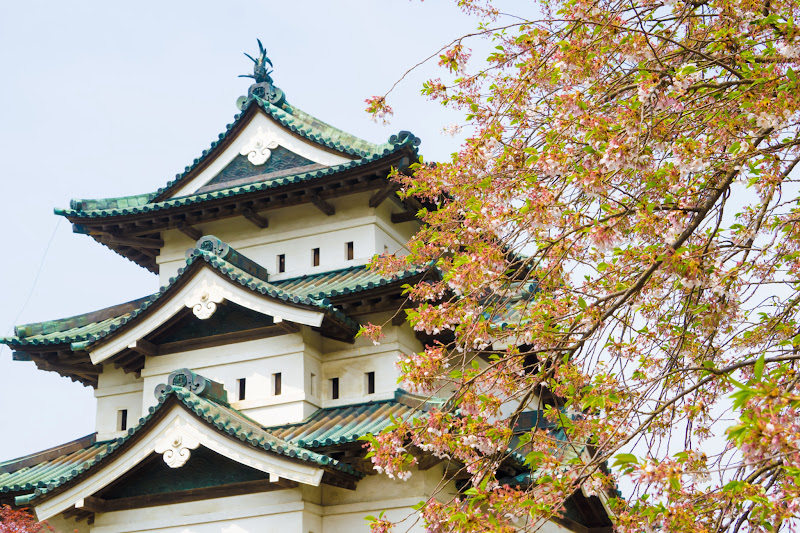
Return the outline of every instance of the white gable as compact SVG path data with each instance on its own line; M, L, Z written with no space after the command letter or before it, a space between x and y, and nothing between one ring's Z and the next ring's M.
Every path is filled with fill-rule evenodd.
M268 474L270 481L275 482L282 478L313 486L319 486L323 473L323 469L283 458L273 453L265 452L227 436L213 429L180 406L176 404L166 416L129 448L120 453L96 473L64 492L34 507L38 520L45 520L74 506L83 507L83 499L109 485L153 453L161 453L167 463L174 468L179 468L187 461L170 463L175 456L189 458L193 449L203 446L227 458Z
M338 165L351 160L325 150L310 141L306 141L290 133L271 119L267 117L263 111L258 110L239 134L216 159L195 177L174 191L171 198L191 195L210 181L239 155L256 154L249 157L251 162L256 165L265 163L269 154L264 151L280 146L316 163L328 166Z
M240 285L218 275L207 268L201 268L180 290L173 294L154 312L148 316L138 320L136 324L122 332L109 341L88 349L92 363L99 364L124 349L135 346L135 343L163 324L185 307L191 308L199 320L210 317L216 309L216 305L226 300L271 317L276 323L285 320L315 327L321 326L324 313L290 306L264 297Z

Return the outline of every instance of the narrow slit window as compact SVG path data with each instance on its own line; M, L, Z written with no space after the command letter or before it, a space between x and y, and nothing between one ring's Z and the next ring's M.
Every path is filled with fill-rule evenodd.
M319 266L320 264L320 249L315 247L312 251L312 265L315 266Z
M279 254L277 257L277 267L278 273L281 273L285 272L286 268L285 254Z
M347 242L346 245L346 251L345 249L346 256L346 260L353 260L354 258L354 242Z
M375 371L365 373L365 384L366 394L375 394Z
M238 400L240 401L245 399L246 395L246 378L242 378L237 380L238 392Z
M311 396L315 396L317 395L317 391L316 376L314 373L310 373L310 381L309 385L310 387L310 391L309 391Z
M334 400L339 398L339 377L330 379L330 383L331 399L335 399Z
M273 392L276 396L281 394L282 380L281 373L274 373L273 376Z
M118 411L118 421L117 425L119 431L124 431L128 429L128 413L127 409L123 409Z

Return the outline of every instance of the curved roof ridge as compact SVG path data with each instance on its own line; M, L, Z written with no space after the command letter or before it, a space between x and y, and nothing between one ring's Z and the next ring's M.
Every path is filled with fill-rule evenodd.
M193 170L206 161L209 155L215 152L217 147L233 132L237 131L243 118L248 115L247 111L254 105L263 111L275 121L292 132L308 140L325 147L358 159L372 156L382 152L394 143L375 144L343 131L328 124L292 105L285 103L278 107L261 98L254 96L243 104L241 111L234 116L234 121L226 125L226 130L218 135L218 139L212 142L209 149L203 150L200 157L194 159L191 165L187 166L182 173L176 174L175 178L153 193L153 197L162 197L184 183Z
M155 194L99 199L75 199L71 200L69 209L55 208L53 212L57 215L86 218L94 218L127 215L160 210L259 191L311 180L335 174L338 172L368 164L400 150L410 142L405 137L403 141L390 145L380 153L321 169L308 171L295 174L197 194L153 201L159 194ZM143 202L137 199L149 197L151 201ZM84 206L93 206L85 210Z
M170 278L167 284L161 287L158 292L137 301L142 303L129 312L117 317L113 317L98 323L88 331L67 335L55 335L49 338L41 339L35 338L27 341L25 337L0 337L0 343L12 345L37 344L62 344L68 342L72 344L73 350L83 349L104 338L134 320L173 289L182 278L185 272L197 261L201 260L230 280L261 294L281 301L291 305L312 306L318 309L355 332L360 328L359 324L332 305L329 300L316 298L284 290L258 278L211 252L192 248L186 260L186 265L178 270L177 275Z
M67 484L87 475L99 465L107 462L107 458L114 455L117 450L126 446L136 434L141 432L171 397L207 425L250 446L298 460L341 471L361 479L365 475L346 463L341 462L327 455L312 451L286 441L270 433L234 409L201 397L182 387L168 386L156 405L149 408L148 413L138 420L137 425L128 429L126 435L113 440L94 443L71 454L5 475L0 475L0 492L15 492L33 490L33 493L16 496L17 505L26 505L34 500L54 492ZM211 410L216 411L212 416Z

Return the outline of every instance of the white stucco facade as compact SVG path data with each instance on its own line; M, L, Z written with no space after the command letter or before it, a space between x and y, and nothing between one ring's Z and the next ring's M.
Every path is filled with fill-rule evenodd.
M137 222L126 222L130 235L113 234L108 241L135 248L156 260L162 289L134 312L101 319L115 321L113 327L69 345L81 357L77 369L99 372L94 393L97 400L95 440L78 454L106 447L90 462L75 461L76 469L63 471L55 481L38 485L37 493L23 495L40 519L47 519L61 533L262 533L345 533L369 530L365 516L383 513L404 531L425 531L414 506L432 497L446 501L458 494L454 481L444 481L446 464L427 461L404 482L375 474L355 433L312 445L275 438L277 430L313 420L314 431L332 419L343 425L359 414L328 415L379 403L415 408L426 403L403 392L398 360L424 349L419 336L395 316L403 316L402 280L382 279L379 284L347 286L346 298L335 301L334 292L284 294L269 283L355 270L382 253L405 254L405 244L420 227L383 177L390 171L389 159L366 174L351 176L359 186L339 195L328 181L313 191L291 191L295 200L273 209L265 199L255 217L243 193L242 203L218 216L204 215L200 204L191 223L172 220L167 208L153 216L168 229L136 233ZM338 150L288 130L259 109L211 157L166 196L175 199L210 189L206 185L242 155L257 167L269 161L270 151L282 147L322 168L357 160L353 151ZM225 263L222 242L266 271ZM360 324L383 324L381 343L355 336ZM219 238L210 251L188 235ZM563 533L565 529L549 521L538 530L546 533ZM214 392L190 393L194 377ZM182 473L199 471L202 479L180 484ZM216 479L226 472L247 472L236 479ZM256 181L261 174L250 174L242 179ZM189 376L188 381L170 382L177 376ZM130 495L121 489L136 486Z

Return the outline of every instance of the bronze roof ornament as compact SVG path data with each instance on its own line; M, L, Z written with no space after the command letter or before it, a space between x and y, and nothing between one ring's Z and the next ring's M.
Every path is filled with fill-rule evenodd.
M257 97L279 107L285 102L285 96L282 90L273 85L273 81L270 75L273 71L267 67L274 67L271 61L267 56L267 52L260 40L261 39L257 39L260 51L257 59L246 53L244 55L248 57L254 63L253 74L241 75L238 77L246 77L254 79L255 83L250 86L247 97L239 99L238 103L240 110L246 101Z

